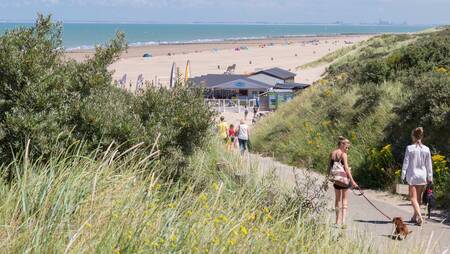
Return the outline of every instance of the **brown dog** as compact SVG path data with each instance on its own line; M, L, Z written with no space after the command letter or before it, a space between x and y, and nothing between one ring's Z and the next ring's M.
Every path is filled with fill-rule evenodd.
M407 226L403 221L401 217L394 217L393 220L394 227L393 234L392 234L395 239L401 239L399 240L406 239L407 235L411 233L413 231L409 231Z

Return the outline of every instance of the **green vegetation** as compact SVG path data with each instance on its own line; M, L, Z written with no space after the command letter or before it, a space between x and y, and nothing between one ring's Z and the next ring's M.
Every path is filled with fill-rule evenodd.
M218 152L224 148L213 142L192 155L188 172L179 182L168 182L158 177L160 169L151 158L144 159L145 150L137 148L121 156L115 149L102 153L98 150L87 157L69 153L53 154L46 163L29 163L25 160L16 161L8 167L18 171L19 178L12 183L0 182L0 221L3 225L0 242L5 253L35 252L40 253L249 253L335 253L336 247L343 253L375 253L372 245L366 241L350 239L328 225L315 220L317 214L306 206L302 198L288 193L284 195L273 195L277 187L270 179L260 179L252 175L239 181L232 177L237 168L250 172L252 168L242 168L240 160L233 155L220 156ZM216 163L221 158L232 162L222 171L215 171Z
M357 47L358 46L354 45L352 46L344 47L334 51L315 61L313 61L297 67L297 69L302 69L313 68L318 66L324 64L330 63L343 56L347 54L353 50L357 48Z
M97 48L95 56L81 63L64 59L61 43L60 27L51 23L50 18L40 16L34 27L10 31L0 37L0 155L3 162L0 169L4 177L0 178L0 243L4 253L229 253L335 253L337 249L344 253L368 253L375 252L370 242L343 235L339 229L330 228L326 220L318 221L315 217L323 217L324 200L308 187L307 193L298 186L293 190L279 187L273 178L259 178L254 167L232 154L223 153L224 148L215 141L210 132L214 114L204 105L201 92L180 87L170 90L149 87L137 96L114 87L107 66L115 60L126 46L123 35L119 34L107 46Z
M104 151L112 144L122 152L139 143L150 151L156 141L161 158L170 158L161 162L168 165L167 175L175 174L179 175L186 162L184 158L203 144L213 119L213 112L204 105L201 92L181 87L171 90L150 87L137 96L113 86L111 73L106 68L115 60L126 47L124 35L120 33L104 47L98 47L93 57L81 63L64 59L61 41L61 27L51 23L50 17L40 16L34 27L7 31L0 39L0 159L7 164L14 161L14 155L24 147L27 140L31 140L29 155L31 159L47 160L52 152L66 150L70 145L84 143L82 153L88 154L92 151ZM14 176L14 171L2 172L11 180ZM168 170L175 166L177 171Z
M423 126L425 130L424 143L430 147L434 155L441 154L446 161L450 158L450 133L447 128L450 124L450 28L413 35L383 35L372 38L350 53L338 58L328 69L327 75L310 89L301 93L291 102L281 107L279 111L262 121L254 133L254 148L263 153L273 154L282 161L296 165L303 165L310 160L317 171L326 172L329 153L336 145L337 136L344 135L351 139L350 164L359 183L367 187L387 188L400 179L395 174L401 166L405 146L410 144L410 133L414 127ZM436 190L442 204L450 204L442 201L449 196L448 187L450 183L449 169L446 165L439 173L435 173Z

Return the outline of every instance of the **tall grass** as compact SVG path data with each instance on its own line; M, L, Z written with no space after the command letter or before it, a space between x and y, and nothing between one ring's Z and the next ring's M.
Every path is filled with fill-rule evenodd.
M354 46L349 46L341 48L330 53L319 59L302 65L295 68L298 70L316 67L320 65L330 63L354 50L359 46L355 45L352 45Z
M0 182L0 244L3 253L171 253L175 252L188 253L335 253L337 248L341 253L364 253L373 252L372 246L361 240L356 241L330 227L326 222L318 223L306 209L299 213L298 207L289 206L282 195L269 195L276 185L270 181L253 176L254 167L232 154L222 154L220 145L212 144L207 149L197 152L191 159L190 173L178 182L163 181L158 178L158 165L154 161L142 159L138 152L128 154L119 159L113 149L102 155L82 157L75 153L53 156L47 163L29 163L21 158L10 165L17 173L17 179L11 183ZM250 176L238 182L233 176L239 172ZM218 171L215 163L226 160L228 166Z

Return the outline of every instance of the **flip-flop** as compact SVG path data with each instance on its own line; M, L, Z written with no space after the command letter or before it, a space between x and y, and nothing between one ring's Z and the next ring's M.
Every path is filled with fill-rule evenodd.
M417 226L422 226L424 222L422 218L419 218L416 223Z

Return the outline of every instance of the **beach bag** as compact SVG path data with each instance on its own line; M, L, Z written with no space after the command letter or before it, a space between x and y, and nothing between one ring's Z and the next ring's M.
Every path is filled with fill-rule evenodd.
M346 187L349 186L350 182L350 180L348 177L346 172L345 171L344 166L341 161L335 161L332 166L330 170L330 178L329 176L330 181L337 185L338 186L342 187Z

